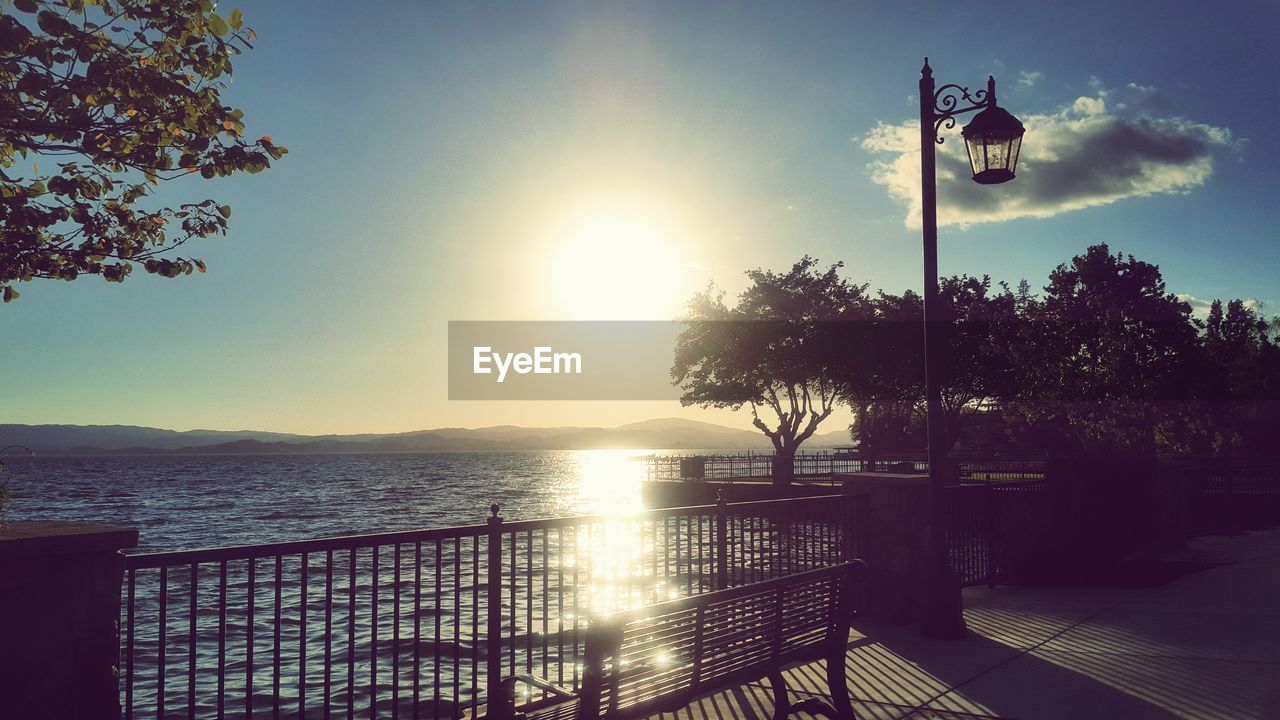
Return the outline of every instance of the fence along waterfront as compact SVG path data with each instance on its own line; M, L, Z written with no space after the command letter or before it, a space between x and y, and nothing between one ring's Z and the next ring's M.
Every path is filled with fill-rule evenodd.
M774 454L744 453L739 454L685 455L652 455L647 458L647 480L652 481L687 481L708 480L727 481L771 478L773 472ZM812 483L834 483L836 474L880 472L928 473L928 463L922 452L884 453L876 456L821 452L795 454L793 462L793 474L796 479ZM963 483L980 482L1034 480L1043 478L1045 459L1040 456L1005 458L973 457L966 454L952 454L949 471L955 481Z
M609 612L830 565L859 556L862 505L858 497L822 497L653 510L627 515L503 521L494 505L487 524L260 545L128 555L122 619L122 701L126 718L444 718L479 712L498 677L518 672L535 672L565 686L578 687L584 631L591 613Z

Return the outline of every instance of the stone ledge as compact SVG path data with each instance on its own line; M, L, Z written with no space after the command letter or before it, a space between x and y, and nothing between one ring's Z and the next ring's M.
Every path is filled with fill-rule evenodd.
M139 534L137 529L98 523L79 521L26 521L22 522L8 522L0 527L0 561L6 560L91 552L108 552L137 546Z

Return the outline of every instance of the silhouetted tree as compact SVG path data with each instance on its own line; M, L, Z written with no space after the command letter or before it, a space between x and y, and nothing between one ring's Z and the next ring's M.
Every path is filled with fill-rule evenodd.
M837 398L833 373L833 353L838 352L837 337L830 328L861 317L865 310L865 286L852 285L839 276L840 262L821 271L815 259L805 256L784 274L757 269L746 273L751 282L733 307L725 305L723 294L710 289L695 296L689 305L687 329L678 337L672 376L683 391L681 404L734 409L750 406L753 425L769 438L775 450L774 482L788 485L794 474L793 458L797 449L834 410Z
M1260 454L1274 450L1276 429L1280 424L1280 346L1276 342L1277 321L1268 322L1254 309L1240 299L1227 302L1225 313L1220 299L1213 301L1205 325L1204 348L1210 371L1205 374L1203 399L1207 420L1202 422L1212 452L1223 455Z
M206 268L199 259L160 257L191 239L225 232L231 209L210 199L157 209L143 203L158 183L195 173L204 178L263 170L287 151L265 135L251 142L244 135L243 111L222 105L223 80L232 74L231 58L255 39L238 10L220 17L209 1L87 0L12 0L14 12L0 16L0 244L0 292L6 302L19 297L12 284L37 278L74 279L85 273L121 283L137 263L149 272L170 278Z
M1197 328L1191 318L1189 305L1167 291L1158 267L1122 254L1112 254L1106 244L1095 245L1053 271L1042 302L1023 302L1020 335L1010 347L1014 382L1006 384L1005 407L1021 415L1025 423L1062 434L1055 444L1104 451L1128 450L1147 455L1155 452L1159 425L1170 420L1165 411L1171 406L1191 400L1197 371Z
M898 295L881 292L874 302L874 321L862 332L863 340L846 353L849 363L841 381L841 396L849 402L856 416L851 429L861 448L876 450L924 447L925 390L923 352L922 299L914 290ZM941 382L945 435L941 440L949 449L959 439L966 415L985 409L1010 377L1005 335L1014 319L1015 300L1009 289L993 293L989 277L954 276L940 279L939 294L943 315L936 331L944 361Z

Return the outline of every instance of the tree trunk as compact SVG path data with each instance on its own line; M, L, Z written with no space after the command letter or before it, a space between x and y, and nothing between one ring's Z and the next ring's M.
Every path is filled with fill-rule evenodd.
M786 449L777 449L772 459L772 479L774 486L783 487L790 486L794 478L794 459L795 451L793 447Z

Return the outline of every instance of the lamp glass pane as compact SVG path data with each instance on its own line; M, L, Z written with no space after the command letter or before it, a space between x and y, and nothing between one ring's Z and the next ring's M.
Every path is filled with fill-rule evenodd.
M965 138L966 140L972 172L975 176L986 169L984 141L981 137Z
M1023 136L1019 135L1012 139L1011 153L1011 159L1009 165L1010 172L1016 172L1016 167L1020 152L1020 148L1022 137Z
M987 144L988 169L1007 169L1009 158L1009 139L989 138Z

